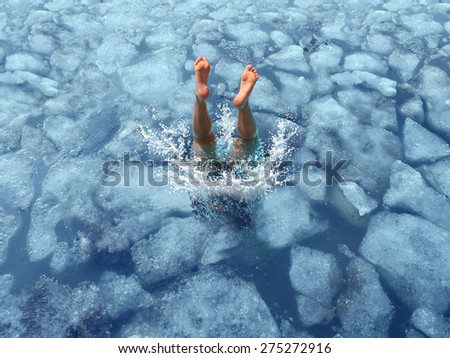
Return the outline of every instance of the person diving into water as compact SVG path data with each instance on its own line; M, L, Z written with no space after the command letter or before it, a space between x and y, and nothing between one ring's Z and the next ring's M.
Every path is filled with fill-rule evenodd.
M193 146L194 154L197 158L208 159L212 159L216 158L216 138L212 130L212 126L211 119L208 113L206 101L210 94L208 86L208 81L210 70L210 65L207 57L198 57L194 63L196 87L194 107L192 125L193 123L194 139ZM237 124L239 136L235 139L228 158L230 160L245 160L255 153L259 145L256 123L249 104L249 97L259 77L256 68L249 64L245 68L242 74L241 79L239 92L234 99L233 103L238 110L238 122Z
M225 156L217 146L216 137L212 130L212 123L207 108L206 101L210 94L208 86L208 81L211 67L206 57L198 57L194 63L196 87L192 124L194 135L194 140L192 146L194 157L201 162L202 171L213 173L211 177L222 178L221 170L225 167L227 171L232 171L235 176L246 176L246 165L258 158L260 145L256 123L249 104L249 97L259 77L257 70L251 64L247 65L242 73L239 91L232 102L238 110L238 118L237 125L239 136L235 138L230 149L225 152ZM251 222L251 215L260 198L248 200L243 195L243 188L232 188L226 187L219 187L219 191L209 190L203 193L194 191L190 194L192 206L197 215L205 217L221 217L228 222L235 222L241 227L247 227Z

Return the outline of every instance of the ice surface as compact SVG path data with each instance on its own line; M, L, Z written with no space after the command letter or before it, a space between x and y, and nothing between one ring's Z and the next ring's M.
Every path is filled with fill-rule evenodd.
M26 53L18 53L7 56L5 64L5 69L9 71L23 71L30 72L41 75L44 75L48 73L50 68L46 61L36 56Z
M81 59L79 54L72 50L60 51L62 50L58 49L50 55L50 64L56 69L61 72L62 77L62 81L70 80L73 79L75 70L77 69L81 62Z
M221 58L218 62L214 67L214 73L224 78L227 84L230 91L234 91L238 89L240 84L240 80L243 70L245 66L237 61L225 58Z
M324 169L315 167L305 168L304 165L311 161L317 161L318 157L312 151L305 147L294 149L292 156L293 165L296 172L292 173L291 177L292 181L296 181L296 175L300 174L302 179L297 187L304 197L315 202L321 202L325 199L327 188L325 185L309 185L303 178L307 175L308 181L315 182L318 180L323 182L326 178L326 175Z
M355 257L350 262L346 269L347 281L347 288L339 297L337 305L337 314L340 320L341 324L340 334L345 337L388 337L390 324L395 309L380 283L379 276L374 267L359 257Z
M148 59L131 66L122 68L118 71L121 78L124 90L129 93L137 100L151 105L164 107L169 101L174 94L181 81L181 71L177 69L177 64L184 64L186 58L186 54L184 50L174 50L168 49L158 51L154 56Z
M152 33L145 38L145 43L151 48L158 49L162 45L169 43L178 43L181 41L181 37L177 34L171 23L163 22L158 28L151 32Z
M138 53L134 45L130 43L124 38L120 36L111 36L104 40L101 45L97 49L97 59L96 63L102 71L108 74L115 72L119 68L124 67L129 64L133 57L137 56Z
M12 212L19 210L27 210L32 201L34 193L33 178L36 166L36 160L32 157L30 152L26 150L22 150L15 153L11 153L0 155L0 189L1 205Z
M398 138L388 131L380 128L360 124L356 115L343 107L333 98L329 96L310 102L306 107L306 117L308 121L308 126L306 132L305 146L317 154L320 162L325 166L326 150L333 150L333 166L340 160L350 160L340 172L344 180L356 182L364 189L371 193L381 192L388 184L385 172L389 172L391 163L400 156L400 144Z
M0 227L3 229L0 233L0 267L5 261L8 248L10 240L12 236L19 226L20 222L17 216L11 215L6 213L0 205Z
M246 23L230 24L227 26L227 30L232 37L237 39L239 45L247 47L255 44L268 42L270 38L266 32L260 30L258 25L253 22L244 22Z
M310 56L310 63L313 68L320 71L328 69L333 69L339 65L343 54L343 50L339 46L332 44L321 44L317 51L313 52Z
M13 72L5 72L0 75L0 83L4 84L13 85L20 85L24 83L28 83L31 87L37 89L47 96L52 97L58 95L58 82L48 78L42 77L30 72L24 71L15 71Z
M292 249L291 254L291 266L289 274L293 288L298 292L297 301L299 318L305 326L330 322L334 316L333 300L341 285L341 273L338 267L335 259L332 255L305 247L297 246Z
M218 62L221 56L218 50L213 45L206 43L200 42L202 43L194 44L193 46L194 54L196 57L201 56L207 57L210 63L214 64ZM189 70L193 67L193 63L189 68Z
M131 249L134 264L138 275L145 284L154 284L167 279L176 277L184 272L189 271L198 266L202 257L206 238L212 235L211 228L200 224L194 217L186 219L176 218L172 218L163 223L162 227L159 231L148 238L137 242Z
M408 117L412 119L421 124L423 124L425 120L424 115L423 103L420 97L416 96L403 104L400 108L400 112L406 117Z
M369 92L352 89L340 91L337 94L337 98L340 104L351 111L355 115L357 116L359 122L362 123L370 124L375 127L383 128L397 133L398 127L397 118L395 106L382 95L374 91Z
M18 305L18 301L16 297L10 294L10 291L14 282L14 277L10 274L0 275L0 337L19 337L23 335L25 330L21 322L22 317L22 313Z
M137 315L131 323L123 327L121 334L126 337L134 336L143 337L276 337L280 335L279 330L270 313L268 308L252 284L235 277L219 273L212 270L203 270L198 273L176 285L175 290L171 289L159 302L159 306L155 311Z
M96 243L97 249L112 252L116 252L128 249L134 243L152 233L156 232L162 227L164 218L175 214L186 215L190 210L190 199L180 192L173 193L164 188L151 186L148 182L148 175L144 175L144 185L139 187L139 168L130 167L130 186L124 186L125 176L122 176L122 181L119 186L111 187L102 186L95 192L95 201L108 215L107 224L103 229L103 235ZM121 169L112 167L111 169L123 173L123 165ZM159 180L159 174L155 172L155 180Z
M445 159L429 165L426 165L419 169L422 175L431 186L436 190L450 198L450 159Z
M258 80L258 88L253 91L249 101L254 109L255 110L264 110L270 112L277 112L281 110L283 101L282 101L280 93L273 83L268 79L263 77ZM301 78L298 82L302 83ZM301 101L302 96L299 96ZM240 72L242 74L242 68Z
M388 70L388 67L386 63L376 55L370 55L366 53L355 53L346 56L344 63L344 69L348 71L353 71L358 70L365 71L381 75L385 75Z
M351 182L347 182L346 185L335 186L331 188L331 201L345 219L355 225L364 225L369 214L377 208L378 202L365 192L358 184Z
M423 307L441 313L446 311L450 302L450 263L448 259L450 252L449 242L450 238L449 232L417 216L406 214L397 214L386 212L381 212L372 218L367 232L360 246L359 250L365 259L372 263L383 278L400 299L412 309Z
M305 59L303 52L303 48L297 45L291 45L285 47L278 52L271 55L267 58L267 63L274 65L283 70L290 71L294 73L298 74L302 72L309 72L310 68L308 64Z
M377 90L385 96L390 97L394 97L397 92L396 87L397 83L394 81L388 78L381 77L366 71L360 71L356 70L356 71L340 73L331 76L331 79L341 86L345 86L350 87L361 84L373 89Z
M405 156L407 160L413 163L422 162L432 162L450 155L450 145L438 136L426 129L416 122L409 118L407 118L403 130L403 139L405 151Z
M92 199L93 194L100 184L102 178L101 163L98 159L84 158L79 157L75 159L66 158L50 168L42 184L42 194L33 205L31 213L31 222L28 237L28 253L31 261L38 261L50 255L56 248L57 241L65 241L75 248L78 241L87 242L80 248L92 250L92 240L98 239L99 228L103 220Z
M56 50L57 46L57 41L52 37L39 33L28 36L28 47L33 51L40 54L45 55L50 55Z
M119 275L113 272L108 271L102 274L99 285L100 292L106 304L106 311L111 318L116 319L128 313L148 308L152 306L154 302L153 297L141 287L138 278L134 275L129 276Z
M403 50L404 51L396 49L389 57L389 62L388 60L390 66L395 68L399 72L400 78L404 81L409 81L413 77L415 69L416 69L420 61L417 55L409 51Z
M450 89L450 80L446 72L437 67L427 65L422 68L420 73L422 78L419 90L420 94L425 101L428 112L426 118L428 123L431 127L443 135L449 140L450 138L450 123L447 118L450 118L450 107L448 104L448 96L444 95L449 93Z
M232 231L225 228L221 227L216 235L212 235L207 239L205 245L205 249L201 261L202 265L208 265L215 264L230 257L231 255L231 251L236 248L239 244L239 239Z
M260 237L272 247L277 248L288 246L295 242L299 242L324 231L328 228L328 223L321 218L309 204L308 201L299 198L299 190L295 187L287 187L268 194L259 213L257 214L256 223ZM287 206L291 209L288 211L284 210Z
M392 164L392 169L390 183L390 187L383 199L385 204L391 207L421 215L426 219L448 230L450 229L450 225L447 214L450 209L450 199L444 195L436 191L426 184L420 173L401 161L397 161Z
M288 35L281 31L277 30L270 32L270 35L271 38L279 48L283 48L287 46L292 45L294 44L292 38Z
M432 20L433 19L432 15L424 13L420 13L418 14L404 15L400 16L400 20L402 24L416 36L421 37L438 33L445 31L443 27L440 23Z
M367 49L379 54L390 54L395 49L394 40L389 36L377 33L373 34L369 34L367 37Z
M110 325L103 305L98 287L92 284L81 284L73 289L65 285L61 285L55 280L43 276L29 292L25 292L22 297L20 321L24 328L23 335L27 337L108 337L110 334Z
M8 295L9 295L11 289L13 284L13 276L10 274L2 274L4 275L0 275L0 299L2 299Z
M22 148L28 150L31 154L32 152L34 157L38 157L40 156L47 165L53 164L57 160L58 156L58 150L54 144L43 134L41 130L31 127L25 124L22 129L20 140L21 140L20 144Z
M448 336L448 255L450 176L450 128L448 62L449 4L423 0L373 1L367 0L254 2L245 0L231 4L224 1L118 1L17 0L1 2L0 17L0 336L91 336L128 335L157 336L258 336L309 337L322 334L333 336ZM193 218L189 195L148 185L146 169L143 186L139 186L138 167L131 168L130 186L124 185L123 153L130 153L131 160L163 159L148 149L140 130L144 127L157 131L158 124L184 126L189 132L195 88L193 62L197 56L208 56L212 66L208 107L215 126L219 109L229 103L234 124L237 112L230 102L239 89L241 72L249 62L258 68L260 78L250 99L262 142L269 144L279 120L290 130L299 132L289 143L294 147L291 157L298 171L307 160L326 164L326 151L332 151L334 165L343 158L349 161L340 171L348 186L309 186L300 181L297 186L273 189L253 214L253 228L243 230L213 221L203 222ZM302 293L290 284L288 255L296 250L313 252L296 266L299 271L310 267L313 273L303 274ZM123 180L115 187L102 186L104 162L118 159L117 171ZM347 266L346 282L325 279L320 274ZM325 179L325 169L311 168L309 179ZM274 281L286 289L286 296L269 286ZM264 260L280 256L276 270ZM318 291L313 291L311 277L319 278ZM359 245L365 261L352 252ZM398 308L394 320L390 298ZM315 249L298 247L298 241Z
M306 103L310 100L312 92L312 84L302 76L299 77L282 71L276 71L275 74L279 80L282 85L281 93L281 97L283 105L286 110L290 110L295 113L298 107Z
M450 338L450 320L446 318L439 314L434 313L432 310L425 308L419 308L413 312L411 319L412 323L419 331L423 332L426 336L434 338Z

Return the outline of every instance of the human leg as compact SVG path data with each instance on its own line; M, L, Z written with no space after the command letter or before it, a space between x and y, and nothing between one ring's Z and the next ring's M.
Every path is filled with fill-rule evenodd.
M232 158L235 160L247 159L253 155L259 146L256 123L249 104L249 97L259 77L256 69L251 65L247 65L243 72L241 79L240 89L233 101L233 103L238 109L238 127L239 137L234 141L232 151Z
M213 132L212 131L212 125L210 117L207 110L206 100L209 96L208 79L210 70L210 66L207 57L198 57L194 64L196 83L196 89L192 124L193 122L194 140L193 148L196 155L202 157L210 157L214 152L216 140Z

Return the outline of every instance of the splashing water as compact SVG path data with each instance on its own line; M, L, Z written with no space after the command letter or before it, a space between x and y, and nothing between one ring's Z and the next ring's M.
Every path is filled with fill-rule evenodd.
M216 133L217 144L215 152L218 159L208 160L193 157L191 149L192 142L190 130L187 124L181 121L172 126L167 126L160 121L157 115L152 114L152 119L158 123L159 130L147 128L141 125L139 130L150 152L167 159L173 165L173 174L168 176L171 190L185 190L191 198L194 213L198 216L223 222L235 222L241 227L248 227L251 223L253 214L262 201L266 193L286 183L288 169L283 166L283 162L291 153L293 149L289 144L289 140L296 134L296 130L288 129L286 121L280 119L276 121L277 129L267 141L265 151L261 142L256 154L247 160L233 161L227 159L235 140L234 134L236 120L232 118L232 112L227 104L221 104L219 108Z

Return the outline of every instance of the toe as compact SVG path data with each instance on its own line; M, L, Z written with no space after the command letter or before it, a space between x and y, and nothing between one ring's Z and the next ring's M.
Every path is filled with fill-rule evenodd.
M246 66L245 70L247 71L251 71L252 67L252 65L250 64Z

